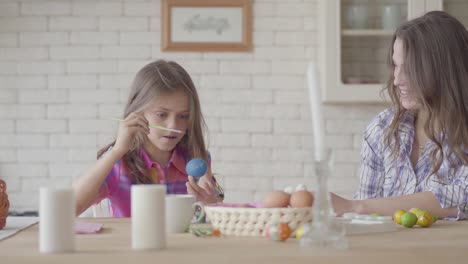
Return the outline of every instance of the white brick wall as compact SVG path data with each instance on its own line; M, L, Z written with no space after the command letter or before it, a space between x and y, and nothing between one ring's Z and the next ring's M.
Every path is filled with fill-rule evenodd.
M226 199L230 202L245 202L262 199L266 192L301 183L312 185L314 178L311 123L305 78L306 64L317 57L317 0L254 0L253 52L161 52L160 0L88 1L33 1L11 0L0 3L0 177L7 181L12 209L37 209L38 187L44 185L66 186L95 160L95 151L114 137L116 125L107 117L120 115L127 98L128 88L136 71L149 61L160 58L177 60L190 72L199 90L203 109L209 128L209 146L213 160L213 169L226 191ZM336 161L335 175L330 180L330 189L348 196L352 194L357 182L357 172L362 129L371 117L384 107L380 105L327 105L324 110L327 131L326 140L335 153Z

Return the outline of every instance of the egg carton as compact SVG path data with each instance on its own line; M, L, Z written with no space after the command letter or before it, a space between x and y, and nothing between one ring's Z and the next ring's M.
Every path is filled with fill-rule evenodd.
M332 217L331 219L336 222L342 225L344 229L346 235L364 234L371 233L386 232L397 231L397 226L393 221L391 216L364 215L353 213L347 213L340 217Z

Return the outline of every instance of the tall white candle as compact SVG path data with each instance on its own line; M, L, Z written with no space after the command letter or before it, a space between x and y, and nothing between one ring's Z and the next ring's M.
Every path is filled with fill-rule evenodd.
M132 185L131 190L131 210L132 232L132 248L137 250L156 249L162 249L166 247L165 211L165 205L166 185L161 185L152 184L150 185Z
M313 130L314 141L315 151L315 161L321 161L325 160L325 152L324 121L322 113L322 109L321 94L320 88L318 82L316 65L314 63L310 63L307 70L307 80L309 91L309 99L311 107L311 111Z
M64 189L42 188L40 189L39 206L39 214L40 218L39 227L39 245L41 253L53 253L70 252L74 251L75 245L74 224L76 211L75 210L74 194L72 189Z

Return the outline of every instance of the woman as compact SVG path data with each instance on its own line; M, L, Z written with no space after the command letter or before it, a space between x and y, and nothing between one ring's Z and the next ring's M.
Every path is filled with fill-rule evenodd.
M379 114L367 127L364 136L361 155L360 184L354 200L347 200L332 193L332 202L337 213L354 212L366 214L379 213L390 215L400 209L421 208L432 212L439 217L459 220L465 219L468 212L468 52L468 32L459 21L445 12L434 11L402 24L395 32L389 54L389 65L391 72L386 88L390 96L393 106Z

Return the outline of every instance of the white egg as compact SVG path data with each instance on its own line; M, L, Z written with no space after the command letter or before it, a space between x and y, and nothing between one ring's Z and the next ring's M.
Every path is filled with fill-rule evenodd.
M289 194L293 193L293 191L294 191L292 186L287 186L286 188L285 186L284 192L285 192Z
M307 186L304 184L299 184L298 186L297 184L295 191L305 191L307 190Z

